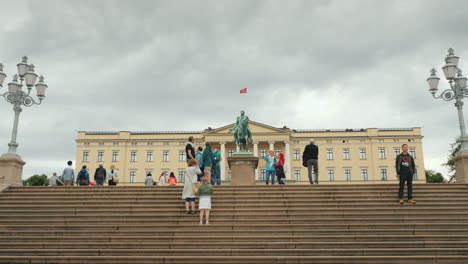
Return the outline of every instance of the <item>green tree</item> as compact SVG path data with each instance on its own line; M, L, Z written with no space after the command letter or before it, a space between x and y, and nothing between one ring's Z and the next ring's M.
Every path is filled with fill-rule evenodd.
M48 184L48 176L44 174L40 175L34 175L25 180L21 181L23 182L23 186L47 186Z
M454 143L453 142L450 146L449 154L447 162L442 164L443 166L447 166L449 169L449 178L448 182L452 183L455 182L456 171L455 170L455 164L453 160L453 159L459 150L460 150L461 146L460 138L457 138Z
M438 172L431 170L426 170L425 172L426 182L429 183L444 183L448 182L446 180L440 172Z

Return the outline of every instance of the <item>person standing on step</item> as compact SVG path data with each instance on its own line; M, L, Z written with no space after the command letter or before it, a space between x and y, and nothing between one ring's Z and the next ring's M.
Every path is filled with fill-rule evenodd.
M264 159L266 162L266 186L267 184L268 186L270 177L271 177L271 181L273 186L275 182L275 173L276 159L275 154L273 150L269 150L269 155L264 157Z
M195 159L193 159L188 162L188 166L185 170L184 186L183 190L182 197L185 201L186 214L195 214L195 193L194 195L192 184L196 182L197 178L197 174L200 174L201 172L198 166L198 161ZM190 205L191 207L191 212L190 209Z
M152 176L151 172L148 172L145 179L145 186L154 186L154 180Z
M74 170L72 166L72 161L68 161L67 163L68 167L67 167L63 170L62 177L65 186L72 186L74 183Z
M57 173L55 172L54 172L52 177L50 178L49 179L49 186L60 186L64 185L64 182L61 181L59 177L57 177Z
M202 184L199 188L199 199L200 221L200 225L204 224L203 223L203 219L204 215L206 220L205 225L210 225L209 221L209 217L211 206L211 202L212 190L213 188L206 177L202 177Z
M109 187L110 186L116 186L118 182L118 171L116 170L114 165L113 164L110 168L110 172L109 170L107 177Z
M310 184L318 184L318 180L319 176L318 171L318 158L319 150L317 145L315 145L315 141L314 139L310 139L310 144L307 145L304 150L302 157L304 166L307 166L308 170L308 175ZM315 180L312 173L312 172L313 171L315 175Z
M279 158L275 170L276 168L276 172L278 183L279 184L283 185L285 184L282 180L282 178L285 178L284 168L285 160L284 155L283 153L279 153Z
M211 183L211 169L213 161L213 153L209 142L206 142L205 145L205 149L204 149L202 158L204 169L204 177L206 177Z
M399 203L402 204L404 203L403 196L404 198L404 190L405 182L407 185L408 200L407 202L411 204L417 203L413 200L412 191L412 185L413 175L415 171L415 164L414 159L408 152L408 145L403 143L402 148L402 152L396 158L396 175L399 180Z
M192 136L191 135L188 139L188 143L187 143L185 148L187 164L191 159L195 159L195 154L194 137Z
M212 158L212 173L211 184L214 185L221 185L220 168L221 154L219 150L219 147L215 147Z
M197 175L197 181L200 183L204 173L203 160L203 148L200 146L199 146L196 153L195 158L196 159L198 160L198 167L200 168L201 172L201 174Z
M94 179L96 183L97 186L103 186L107 173L105 169L101 163L98 168L96 170L94 175Z
M88 186L90 181L89 177L89 173L88 173L86 165L84 165L81 170L78 174L76 180L76 184L80 186Z

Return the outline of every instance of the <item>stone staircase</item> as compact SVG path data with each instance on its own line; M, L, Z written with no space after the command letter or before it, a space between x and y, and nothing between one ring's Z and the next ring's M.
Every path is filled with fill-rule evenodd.
M182 187L13 187L0 194L0 263L380 263L468 263L468 189L467 185L445 184L419 184L414 187L417 205L397 204L397 186L384 184L355 185L215 186L210 226L199 226L198 215L186 215L181 198Z

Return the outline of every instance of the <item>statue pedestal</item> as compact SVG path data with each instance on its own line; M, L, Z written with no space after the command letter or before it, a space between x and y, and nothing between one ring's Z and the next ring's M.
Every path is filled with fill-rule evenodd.
M23 167L25 163L19 156L15 155L6 154L0 157L0 184L4 184L22 186L22 175Z
M468 153L464 152L460 152L462 153L459 153L453 158L455 165L456 183L468 184Z
M231 185L256 185L255 170L258 166L259 158L254 156L253 157L253 153L239 153L234 153L233 156L228 158L228 163L231 170Z

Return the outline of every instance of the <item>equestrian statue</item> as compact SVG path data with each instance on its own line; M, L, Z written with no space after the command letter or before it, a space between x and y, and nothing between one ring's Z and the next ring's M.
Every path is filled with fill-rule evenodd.
M237 117L237 119L236 123L233 128L229 130L229 133L234 133L234 140L237 146L238 146L240 150L242 145L243 147L245 152L249 152L249 143L253 141L252 140L251 131L248 125L249 121L248 115L247 117L242 109L241 114L241 115Z

